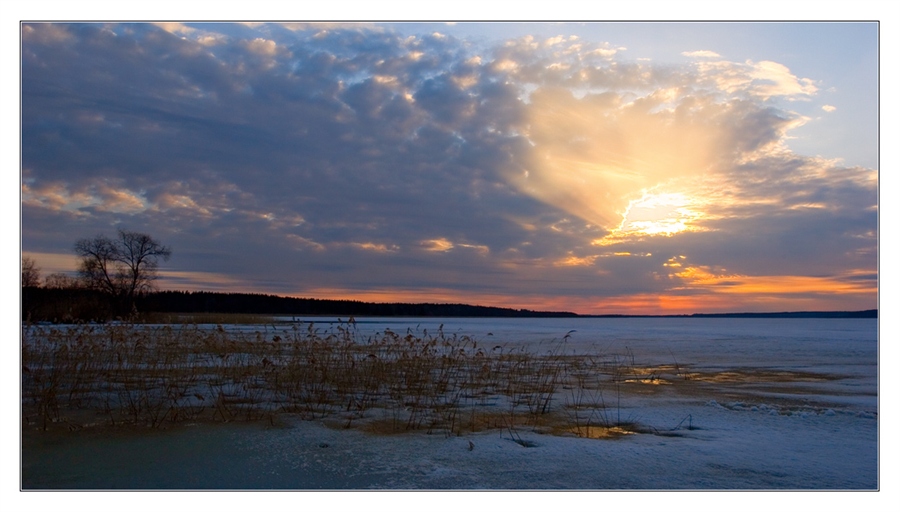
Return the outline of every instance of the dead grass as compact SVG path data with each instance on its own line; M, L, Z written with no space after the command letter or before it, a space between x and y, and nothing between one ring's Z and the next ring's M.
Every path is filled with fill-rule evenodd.
M580 358L562 355L563 338L542 355L502 346L481 346L473 337L429 332L399 334L389 330L364 340L351 322L324 331L309 323L278 330L268 327L250 333L247 329L205 328L187 324L158 326L138 324L81 325L56 327L24 326L22 349L22 398L25 424L45 429L64 424L74 429L99 423L83 419L92 416L108 426L144 426L154 428L185 421L274 420L275 414L290 413L309 419L323 419L347 427L359 426L376 431L422 430L455 434L513 425L536 426L557 407L557 393L572 371L591 371Z
M275 425L282 413L317 420L338 428L358 428L378 434L418 431L456 435L500 428L515 436L518 428L595 438L614 438L633 428L619 412L630 395L666 392L691 394L693 389L738 376L745 382L754 376L746 372L697 372L676 365L638 366L632 357L566 353L568 334L535 353L505 345L484 345L470 336L428 331L399 333L388 330L371 337L362 337L352 321L324 330L311 323L262 327L258 330L199 327L193 324L148 325L126 324L23 327L22 358L22 408L25 428L77 430L90 427L159 428L185 422L267 421ZM756 375L757 382L778 382L792 378L809 381L822 376L770 372ZM206 323L210 318L191 318Z

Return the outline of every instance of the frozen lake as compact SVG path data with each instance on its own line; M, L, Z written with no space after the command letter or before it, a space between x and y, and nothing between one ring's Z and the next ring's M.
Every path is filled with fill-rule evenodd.
M374 335L388 329L401 334L427 331L434 334L442 325L445 334L471 335L485 345L498 344L524 345L534 350L553 345L571 332L565 344L568 352L606 355L626 353L630 349L637 358L648 364L671 363L673 357L692 364L731 367L737 366L817 368L827 372L829 368L860 369L862 376L876 377L877 371L877 319L759 319L737 318L551 318L547 319L461 318L357 318L355 324L362 335ZM287 317L312 324L325 332L339 324L341 319L320 317Z
M615 396L615 414L647 427L644 432L607 440L547 434L531 430L479 432L460 436L417 432L385 436L286 417L274 427L251 424L186 425L154 432L105 434L85 432L25 435L23 450L23 489L506 489L665 490L669 489L878 490L878 340L877 319L775 319L681 318L575 319L357 318L355 327L361 337L390 332L469 335L487 349L527 347L532 352L560 350L567 354L615 357L634 367L670 367L665 377L608 393L607 403ZM299 319L325 332L336 327L336 318Z

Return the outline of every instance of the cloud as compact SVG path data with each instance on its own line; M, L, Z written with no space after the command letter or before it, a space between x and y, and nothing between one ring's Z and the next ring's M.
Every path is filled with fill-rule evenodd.
M779 63L768 61L763 61L756 63L747 62L752 67L749 76L753 79L751 91L755 94L767 99L773 96L788 96L793 97L814 95L818 90L813 81L806 78L798 78L790 72L789 68Z
M592 255L580 257L573 254L570 254L569 256L556 261L554 264L556 266L592 266L599 255Z
M23 247L34 253L64 254L76 238L124 227L149 232L175 249L169 275L180 286L232 286L275 293L310 294L354 290L355 296L449 297L461 302L467 296L506 305L547 303L596 307L607 297L646 303L654 293L682 306L681 294L700 295L663 264L681 254L697 269L727 268L748 284L783 274L841 276L876 267L877 172L795 154L786 148L785 139L808 119L788 108L792 100L814 98L820 86L773 61L728 62L709 50L684 54L698 59L682 66L626 60L622 45L570 37L525 37L491 45L476 45L448 34L406 36L364 24L49 24L22 25L22 183Z
M53 24L48 23L44 24L22 24L22 39L23 43L34 43L43 45L52 44L50 45L65 44L71 42L75 39L72 33L62 24Z
M830 113L835 111L836 109L837 111L837 107L830 105L824 105L820 108L826 112Z
M270 57L276 55L278 48L277 44L274 41L262 38L256 38L251 41L246 42L246 47L250 52L258 55Z
M454 244L445 238L439 238L441 239L425 240L419 244L427 251L438 252L445 252L450 250L454 248Z
M187 36L198 31L196 29L179 22L155 22L154 25L168 32L174 34L183 35Z
M695 51L688 51L682 52L683 56L699 58L720 58L721 56L717 53L713 51L707 50L699 50Z
M817 294L866 296L877 292L877 281L871 275L861 271L851 271L840 275L828 276L778 275L759 275L751 276L727 273L707 266L686 266L676 263L669 266L677 269L669 277L681 283L669 290L704 290L710 293L752 295L762 298L767 297L777 298L786 295L804 295Z
M395 245L388 246L384 244L380 243L366 242L351 242L350 245L357 248L368 251L372 251L377 253L394 252L398 251L401 248Z
M608 230L621 223L631 203L643 197L649 189L688 178L697 179L710 173L728 159L757 152L778 141L785 130L785 119L738 104L716 104L689 97L682 99L672 108L659 109L665 102L652 96L626 103L587 96L578 101L565 91L538 91L533 94L532 110L532 131L527 133L534 147L531 160L523 163L521 172L509 178L523 190L548 203L557 204L574 214Z
M743 63L730 62L726 61L700 62L695 64L699 82L712 84L721 91L731 94L745 94L752 98L765 101L773 98L780 97L792 100L801 99L807 99L817 93L818 89L813 80L806 78L799 78L791 73L790 69L782 64L770 61L763 61L755 62L750 59Z
M180 271L167 269L158 271L158 277L161 285L168 289L182 291L216 291L233 293L248 292L255 292L256 283L229 275L199 271ZM203 283L203 287L198 287L196 283Z

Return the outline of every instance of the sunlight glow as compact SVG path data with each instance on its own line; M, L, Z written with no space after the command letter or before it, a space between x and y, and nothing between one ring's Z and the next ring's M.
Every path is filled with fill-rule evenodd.
M690 222L702 216L688 207L693 203L681 193L665 193L653 195L646 194L639 201L631 201L618 231L642 233L650 235L661 235L670 236L691 229Z
M663 236L670 237L679 233L705 231L703 227L696 225L697 221L706 217L697 208L700 202L681 193L646 193L639 199L630 201L623 215L621 223L606 236L593 241L592 245L606 246L648 236Z
M578 98L571 91L548 87L539 87L532 92L527 112L528 128L522 132L533 148L525 158L507 170L506 180L523 192L547 204L555 206L596 226L611 230L622 223L623 212L634 207L630 202L667 183L688 178L696 182L712 170L728 145L714 118L717 106L692 100L690 108L700 113L685 117L670 110L672 106L679 105L681 89L668 89L642 97L612 93L591 93ZM672 221L671 226L647 225L642 230L676 232L685 230ZM692 218L691 210L673 218ZM675 207L687 208L687 203Z

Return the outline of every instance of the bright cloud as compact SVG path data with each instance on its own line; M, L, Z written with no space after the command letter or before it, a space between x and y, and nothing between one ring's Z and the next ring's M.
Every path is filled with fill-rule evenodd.
M780 63L769 61L756 62L749 60L742 63L724 61L698 62L695 67L699 73L698 78L713 83L721 91L731 94L746 94L764 101L776 97L781 97L789 99L807 99L818 92L818 88L812 80L807 78L799 78L792 73L789 68Z
M765 99L775 96L802 97L814 95L818 90L813 81L807 78L799 78L792 74L786 66L775 62L766 61L755 63L748 62L751 68L749 75L753 80L751 90L753 94L761 96Z
M84 213L91 209L119 213L134 214L147 209L146 201L140 194L133 191L101 183L86 189L72 190L64 183L56 182L34 187L30 186L26 183L22 185L23 204L49 208L53 210L61 210Z
M158 22L153 24L166 31L174 34L183 35L189 35L197 31L197 29L188 26L182 23L176 22Z
M145 210L147 207L145 200L141 198L139 194L128 190L120 189L106 185L98 187L98 194L100 199L97 206L100 209L118 213L136 213Z
M427 251L436 252L445 252L454 248L454 244L445 238L439 238L441 239L426 240L422 241L420 245Z
M256 38L247 43L247 48L253 53L268 56L274 56L278 50L277 45L274 41L261 38Z
M600 255L593 255L581 257L569 254L569 256L559 260L554 263L554 265L559 266L589 266L593 265L595 261Z
M380 243L366 242L361 243L357 242L349 244L352 246L363 250L376 252L379 253L394 252L400 249L398 246L394 245L389 246Z
M720 58L721 56L717 53L713 51L705 50L699 50L697 51L690 51L682 52L682 55L689 57L706 58Z

